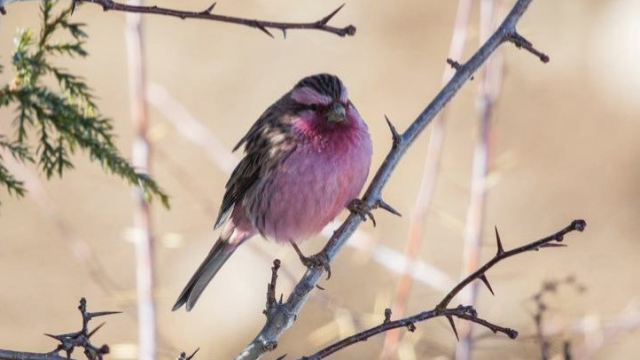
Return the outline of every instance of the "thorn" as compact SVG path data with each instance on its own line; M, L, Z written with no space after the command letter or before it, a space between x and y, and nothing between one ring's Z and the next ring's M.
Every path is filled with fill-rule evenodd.
M495 295L489 282L485 274L483 274L479 276L479 278L487 287L493 296L494 295Z
M263 24L256 20L254 23L255 27L256 27L272 38L274 39L274 37Z
M390 308L386 308L384 314L384 319L383 323L387 323L391 321L390 320L392 314L392 310Z
M401 137L397 131L395 127L391 122L387 116L385 114L385 118L388 125L392 134L392 137L394 146L396 146L400 143L401 139Z
M100 312L97 312L87 313L87 317L91 318L89 319L96 317L105 316L123 313L120 311L104 311Z
M280 29L282 30L283 34L283 38L286 39L287 35L287 29L285 28Z
M556 247L566 247L569 245L563 244L548 243L546 244L540 245L539 248Z
M318 288L318 289L323 291L326 290L325 288L317 284L316 283L315 287Z
M498 226L494 226L495 230L497 245L497 255L495 256L499 256L503 254L504 252L504 251L500 237L497 227Z
M279 304L282 304L283 302L283 294L282 292L279 300Z
M345 3L344 3L331 13L323 18L318 22L322 25L325 25L347 4Z
M286 359L284 358L288 355L286 354L285 354L281 356L276 359L277 360L281 360Z
M577 219L579 220L574 220L571 225L573 229L574 229L581 232L585 230L586 226L587 225L585 220L581 219Z
M185 360L190 360L197 354L200 349L201 348L197 348L192 354L185 358Z
M382 199L378 199L376 203L376 206L388 211L389 212L400 217L402 216L400 213L383 200Z
M408 331L413 332L416 330L416 327L414 323L412 322L407 325L407 327Z
M454 60L450 58L447 58L446 61L446 63L452 67L453 69L457 71L460 70L461 66L462 66L459 62Z
M459 337L454 321L452 316L446 316L449 322L456 337L457 341L459 341Z
M202 13L206 13L211 14L213 10L217 3L218 2L214 2Z
M87 338L91 338L91 336L97 332L100 328L106 324L106 322L104 322L99 325L92 331L87 335Z
M71 3L71 10L70 15L73 15L75 11L77 3L77 0L72 0Z
M46 333L44 335L46 336L62 342L62 338L61 337L57 335L54 335Z

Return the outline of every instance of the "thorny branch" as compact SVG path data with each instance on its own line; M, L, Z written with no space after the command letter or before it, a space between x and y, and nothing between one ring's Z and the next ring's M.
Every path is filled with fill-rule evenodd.
M435 116L473 74L499 46L506 42L511 42L517 32L515 26L532 0L518 0L501 25L476 53L466 62L459 67L452 78L403 134L399 134L393 125L388 121L393 137L393 146L381 166L376 173L363 198L363 202L373 209L379 203L383 189L401 158L418 136L422 132ZM265 353L274 349L280 336L293 325L298 313L321 277L324 270L320 267L311 267L305 273L285 302L279 305L269 312L265 325L253 340L242 351L235 359L257 359ZM360 215L352 213L334 234L322 251L331 261L337 253L363 220ZM452 299L445 299L438 308L441 312ZM532 45L527 47L521 46L529 51L536 50Z
M518 331L497 325L478 317L477 313L473 307L460 305L455 308L448 308L450 301L465 287L475 280L482 280L493 295L493 292L485 275L488 270L500 262L510 257L526 252L539 250L541 248L558 246L553 242L561 242L567 233L575 231L583 231L586 226L585 220L574 220L570 225L552 235L508 251L504 251L500 238L496 231L497 251L496 255L477 271L470 275L453 288L433 310L422 312L418 314L397 320L390 321L390 311L385 311L385 319L382 324L353 335L331 345L310 356L302 358L301 360L318 360L326 357L346 347L365 340L375 335L397 328L405 327L410 331L415 331L415 323L437 317L447 317L457 339L458 333L452 317L464 319L483 326L496 333L503 333L513 340L517 337Z
M507 258L529 251L536 251L545 247L560 247L565 245L553 243L554 241L559 243L563 241L564 235L574 231L583 231L587 223L583 220L574 220L571 224L558 232L536 241L508 251L504 250L497 228L496 229L497 252L495 256L488 262L459 283L437 306L439 308L446 308L452 300L463 288L476 279L481 279L487 286L492 293L493 292L486 277L486 272L499 262Z
M200 19L234 24L246 26L260 30L272 38L275 36L268 29L281 30L285 39L288 30L299 30L303 29L312 30L318 30L334 34L342 37L355 35L356 31L356 27L352 25L341 27L336 27L328 25L329 21L343 8L344 4L339 7L324 17L316 21L310 22L278 22L243 18L212 13L217 3L213 2L209 7L201 11L189 11L179 10L152 5L153 6L132 5L109 0L72 0L72 8L75 9L78 4L88 3L102 6L104 11L118 11L131 13L152 14L168 16L183 19Z
M91 331L89 331L88 322L94 318L104 316L121 313L119 312L111 311L95 312L91 313L87 311L85 298L81 298L79 307L78 308L82 316L82 327L80 331L58 335L44 334L60 342L60 343L53 351L46 353L37 353L13 351L0 349L0 360L67 360L71 359L71 355L76 348L82 348L87 359L92 360L102 360L103 356L109 353L109 348L106 344L99 347L95 346L90 342L90 338L104 325L104 322ZM64 355L59 354L64 350Z

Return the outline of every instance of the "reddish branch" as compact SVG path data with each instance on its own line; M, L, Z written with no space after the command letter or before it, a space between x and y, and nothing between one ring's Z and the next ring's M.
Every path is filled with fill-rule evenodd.
M504 250L499 236L496 230L497 251L496 255L477 271L470 275L453 288L433 310L425 311L415 315L392 321L390 320L391 314L389 310L385 311L385 319L382 324L353 335L331 345L310 356L301 358L301 360L318 360L326 357L344 348L359 342L364 341L373 336L392 329L405 327L410 331L415 331L415 323L437 317L447 317L457 338L458 336L453 317L467 320L485 327L496 333L503 333L513 340L517 337L518 332L512 329L503 327L492 323L479 317L472 306L460 306L453 308L448 308L449 303L460 291L472 282L479 279L485 283L489 289L493 293L486 276L487 271L500 262L510 257L531 251L536 251L542 248L564 246L553 242L562 242L566 234L575 231L583 231L586 226L585 220L574 220L570 225L552 235L508 251Z
M179 10L157 6L151 6L131 5L110 0L72 0L72 7L75 8L76 4L89 3L102 6L104 11L118 11L131 13L152 14L168 16L183 19L199 19L229 23L246 26L258 29L273 38L273 36L269 29L273 29L282 31L285 38L287 30L298 30L303 29L325 31L343 37L347 35L352 36L356 33L356 26L350 25L341 28L328 25L329 21L343 8L344 4L339 7L329 14L319 20L312 22L277 22L243 18L212 13L217 2L212 3L209 7L201 11L187 11Z
M78 308L82 316L82 327L80 331L58 335L44 334L60 342L60 343L53 351L46 353L37 353L13 351L0 349L0 360L67 360L71 359L71 355L76 348L82 349L87 359L95 360L93 359L102 360L104 354L109 354L109 349L108 345L96 346L91 343L90 339L104 324L104 322L91 331L89 331L88 323L92 318L121 313L112 311L95 312L91 313L87 311L85 298L82 298ZM64 356L59 353L64 351Z

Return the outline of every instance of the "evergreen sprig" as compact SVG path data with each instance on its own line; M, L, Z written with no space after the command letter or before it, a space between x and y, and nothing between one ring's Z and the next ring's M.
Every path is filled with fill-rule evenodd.
M35 163L48 179L55 175L62 176L65 170L73 168L71 156L77 148L88 153L91 160L99 162L105 170L123 178L129 185L142 187L148 201L157 196L168 208L168 196L147 174L134 168L120 153L115 146L112 120L100 115L89 87L83 78L55 65L51 60L56 56L87 57L84 46L87 35L83 30L84 24L70 22L71 8L66 9L57 14L53 13L54 1L47 0L41 4L42 26L37 38L31 30L20 30L15 41L16 45L12 58L12 64L15 75L12 83L0 88L0 107L16 105L16 110L12 125L15 130L15 139L8 139L6 135L0 136L0 148L11 154L17 161ZM0 186L4 186L10 194L22 197L25 193L24 184L13 176L4 165L4 160L0 154ZM72 40L53 42L52 36L66 30ZM46 78L54 78L58 86L53 88L45 83ZM35 149L29 145L30 137L35 137L30 141L36 144Z

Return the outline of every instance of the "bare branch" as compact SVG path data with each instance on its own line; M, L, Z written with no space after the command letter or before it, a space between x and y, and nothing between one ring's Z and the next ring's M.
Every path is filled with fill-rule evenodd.
M576 230L580 231L584 230L586 223L582 220L574 220L570 225L554 234L512 250L496 255L481 268L482 272L478 271L463 280L447 294L441 302L432 310L422 312L418 314L390 322L390 313L385 312L385 319L382 324L355 334L329 346L304 359L313 360L318 360L355 343L366 340L370 337L394 329L404 327L415 326L415 323L442 316L447 318L457 339L459 335L452 317L454 317L467 320L485 327L496 333L503 333L512 339L516 338L518 334L515 330L497 325L478 317L477 313L472 306L459 306L455 308L448 308L449 303L457 293L474 280L483 278L486 271L498 263L512 256L538 249L544 244L554 241L561 241L565 234Z
M518 48L523 48L539 58L544 64L550 61L549 56L539 51L533 47L532 43L516 32L510 35L508 40L514 44Z
M275 259L273 262L272 272L272 276L267 288L267 297L265 309L263 312L265 315L268 314L269 310L275 306L277 302L276 295L276 286L278 275L278 271L281 265L280 259Z
M56 349L47 353L37 353L13 351L0 349L0 360L72 360L71 355L76 348L82 349L87 359L91 359L102 360L103 356L109 353L109 346L105 344L99 347L93 345L90 341L91 336L105 324L100 325L90 332L88 322L96 317L121 313L112 311L100 312L91 313L87 312L86 299L82 298L78 307L82 317L82 327L80 331L64 334L57 335L45 334L47 336L60 342ZM59 353L64 350L64 357Z
M403 134L398 136L392 148L376 173L362 200L372 209L381 197L382 190L390 178L395 168L404 154L420 134L444 106L457 92L462 86L502 43L509 41L510 36L516 32L515 26L532 0L518 0L512 9L500 26L484 44L467 62L463 64L448 83ZM308 269L296 286L285 303L277 306L268 316L265 325L255 338L249 343L236 359L256 359L275 347L280 336L293 325L298 313L321 277L324 270L320 267L313 267ZM321 252L332 260L363 220L360 215L352 213L334 234ZM445 308L440 305L439 310Z
M554 241L561 242L566 234L574 231L578 231L582 232L586 227L586 222L580 219L572 221L572 223L563 229L553 234L536 241L511 250L498 253L488 262L463 280L453 289L445 297L437 306L437 308L446 308L458 293L471 282L479 278L499 262L507 258L526 252L533 251L537 251L545 245Z
M74 0L71 5L86 3L102 6L104 11L118 11L130 13L151 14L168 16L183 19L200 19L234 24L241 25L257 29L274 38L268 29L273 29L282 31L285 38L287 30L316 30L331 33L342 37L355 35L356 31L356 27L352 25L341 27L328 26L328 22L343 8L344 4L326 16L319 20L312 22L278 22L243 18L212 13L216 4L215 2L202 11L186 11L156 6L131 5L110 0Z
M456 317L477 323L486 327L495 332L503 333L512 339L518 336L517 331L496 325L478 317L476 311L472 307L464 306L459 306L455 308L438 309L422 312L418 314L398 320L392 321L386 321L379 325L344 339L325 348L312 355L299 359L310 360L318 360L326 357L346 347L362 341L366 341L372 336L397 328L406 328L410 331L415 331L415 323L438 317L445 317L449 318Z

